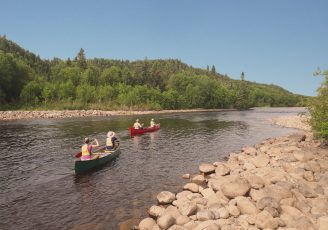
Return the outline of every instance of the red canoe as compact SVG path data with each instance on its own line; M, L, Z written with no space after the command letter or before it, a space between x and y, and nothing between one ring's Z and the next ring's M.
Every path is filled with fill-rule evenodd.
M153 127L147 127L140 129L135 129L132 127L129 128L131 137L132 135L136 135L141 134L148 132L152 132L160 129L160 125L157 125Z

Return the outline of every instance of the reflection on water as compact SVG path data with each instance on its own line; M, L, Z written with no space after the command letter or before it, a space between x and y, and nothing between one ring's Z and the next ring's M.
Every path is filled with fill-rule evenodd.
M94 118L0 122L0 145L0 212L2 216L0 223L0 229L117 229L119 224L126 226L146 216L147 210L155 201L157 193L163 190L168 190L174 192L180 191L184 182L180 176L185 173L197 173L199 164L203 162L211 162L222 160L230 151L238 151L242 146L254 144L266 138L279 135L284 135L295 130L270 125L267 119L282 115L294 115L303 110L297 109L257 109L249 111L193 113L180 113L161 115L156 116L156 121L161 122L161 130L130 138L128 129L137 117L131 116ZM104 144L108 130L114 130L120 138L122 154L114 161L102 168L81 176L75 175L73 169L75 152L79 151L82 140L86 136L97 139ZM142 122L148 123L151 117L146 115L138 117Z

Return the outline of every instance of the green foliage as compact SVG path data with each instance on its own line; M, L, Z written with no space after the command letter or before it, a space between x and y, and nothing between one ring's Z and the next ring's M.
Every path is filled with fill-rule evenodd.
M319 138L323 138L327 144L328 142L328 71L324 71L323 73L319 73L325 77L324 81L321 86L318 90L318 94L316 98L313 99L310 105L311 120L311 124L316 133ZM318 72L317 75L319 74Z
M189 66L176 59L160 60L150 60L146 59L137 61L114 60L97 58L91 59L86 59L84 50L81 48L74 60L54 58L50 60L43 60L0 35L0 107L5 108L20 104L25 107L41 108L78 109L96 108L101 109L156 109L217 108L233 108L246 109L252 106L294 106L304 102L306 98L299 95L295 95L277 86L261 84L246 81L242 72L241 81L233 80L216 72L215 66L200 69Z

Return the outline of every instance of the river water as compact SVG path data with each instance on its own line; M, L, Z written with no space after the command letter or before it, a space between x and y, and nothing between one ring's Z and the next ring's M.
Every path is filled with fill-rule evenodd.
M156 202L156 195L161 191L179 192L187 181L180 178L186 173L196 174L200 163L211 163L221 160L231 152L240 151L241 147L255 144L269 137L285 135L295 131L294 129L284 128L272 125L268 119L279 116L294 115L305 110L298 108L261 108L247 111L211 112L177 113L157 115L145 115L137 117L143 122L148 123L153 116L161 125L161 130L130 138L127 128L135 121L136 116L122 116L87 118L35 120L31 121L0 121L0 229L100 229L119 229L147 216L147 209ZM84 137L97 138L104 145L106 132L114 130L121 141L121 155L114 161L100 169L81 176L74 175L74 152L78 151Z

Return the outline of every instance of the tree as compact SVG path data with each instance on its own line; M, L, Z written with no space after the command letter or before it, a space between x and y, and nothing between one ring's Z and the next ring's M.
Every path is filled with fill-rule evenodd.
M77 55L76 59L79 67L83 69L86 69L87 68L87 64L85 54L83 49L82 47Z
M310 105L311 120L311 124L313 128L315 131L316 136L320 138L323 138L326 143L328 143L328 70L322 72L318 70L315 74L316 76L320 75L324 76L324 81L317 91L318 93L317 97L313 99Z
M214 65L212 65L211 72L212 74L216 74L216 70Z

